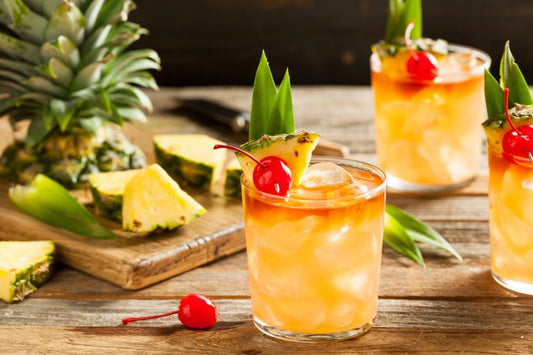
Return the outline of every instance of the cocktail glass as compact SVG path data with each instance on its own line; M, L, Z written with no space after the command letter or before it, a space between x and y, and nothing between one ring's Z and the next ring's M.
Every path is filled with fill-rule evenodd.
M254 323L258 329L269 336L290 341L315 342L350 338L366 332L372 325L377 309L378 289L382 244L386 180L384 172L371 165L347 159L334 158L312 159L303 180L304 186L291 190L288 198L267 194L256 189L243 176L242 181L246 242Z
M489 220L491 255L491 268L494 279L503 286L517 292L533 295L533 168L513 163L507 160L489 146L488 151L488 160L490 176L489 181Z
M485 116L483 82L484 69L490 67L490 57L485 53L473 48L456 45L448 45L449 55L435 55L439 61L438 76L432 80L419 80L411 79L406 71L406 63L410 53L406 50L390 55L381 57L376 50L371 57L371 78L375 103L375 121L376 147L380 166L387 173L389 186L399 190L423 192L440 191L463 187L475 178L480 164L482 142L480 125Z

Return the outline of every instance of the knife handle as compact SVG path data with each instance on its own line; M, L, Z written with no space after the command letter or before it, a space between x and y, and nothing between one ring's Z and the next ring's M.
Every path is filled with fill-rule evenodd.
M312 154L319 155L329 156L342 157L348 157L350 153L348 146L344 145L331 141L320 138L316 147Z

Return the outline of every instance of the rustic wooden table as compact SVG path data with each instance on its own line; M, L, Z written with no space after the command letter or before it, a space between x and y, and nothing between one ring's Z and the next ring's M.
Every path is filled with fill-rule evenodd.
M533 298L507 291L496 284L490 276L489 265L487 179L485 172L470 187L446 195L421 197L407 194L388 193L388 202L403 208L432 225L462 254L464 262L459 261L431 248L422 248L428 266L424 269L386 248L383 254L378 314L374 329L359 338L342 342L316 345L285 343L267 338L254 328L252 322L245 252L235 254L139 291L126 291L59 264L56 273L49 282L29 298L18 304L0 304L0 353L128 353L272 353L323 353L327 352L390 353L533 353ZM371 89L367 87L295 87L293 93L297 126L319 132L325 138L349 145L354 158L375 162L373 136ZM245 136L231 133L227 128L209 122L193 121L180 115L175 109L176 98L204 97L219 100L243 109L248 109L251 97L250 88L211 87L199 88L165 89L152 95L156 111L146 129L150 132L204 132L238 145L246 140ZM214 299L219 309L219 321L212 330L194 331L185 328L173 317L121 326L121 318L166 312L176 309L179 299L189 293L203 293Z

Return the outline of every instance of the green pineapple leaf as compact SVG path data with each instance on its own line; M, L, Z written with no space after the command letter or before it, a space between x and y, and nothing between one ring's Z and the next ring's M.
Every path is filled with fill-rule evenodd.
M26 140L25 142L27 147L34 147L37 143L41 141L54 129L57 124L55 121L51 124L47 124L46 120L43 116L43 118L37 118L31 121L30 125L28 129Z
M386 244L394 250L414 261L420 265L425 266L422 254L411 237L409 235L403 225L390 214L386 213L385 215L383 239Z
M289 71L287 69L278 91L271 109L267 134L272 135L294 133L294 118L290 82Z
M250 114L249 140L255 140L260 138L265 134L270 131L269 126L269 120L271 112L271 109L276 99L277 91L275 83L264 51L262 51L261 58L256 73L253 87L251 111Z
M37 43L41 42L48 23L47 19L35 13L28 8L23 1L17 0L3 0L2 4L6 9L9 16L9 23L5 23L11 28L15 29L22 39L30 42Z
M422 11L421 0L389 0L389 11L384 40L389 43L393 43L397 42L397 39L403 37L407 26L412 19L414 21L415 25L410 35L410 39L417 39L422 37Z
M487 113L489 118L497 115L505 111L504 104L504 93L502 88L499 83L489 71L485 68L484 88L485 94L485 98Z
M462 261L462 258L456 251L441 235L428 225L417 219L413 216L397 207L390 205L386 205L386 213L391 216L400 223L405 229L408 235L416 242L421 242L432 245L445 251Z
M75 233L94 238L107 239L119 237L109 230L98 223L98 222L86 208L82 205L63 187L53 180L39 173L29 186L17 185L9 189L9 196L12 202L20 209L24 212L48 224L71 231Z
M504 53L503 54L500 65L500 84L502 88L509 88L509 109L516 104L520 104L529 105L533 104L533 99L527 83L510 50L510 44L508 40L505 45Z

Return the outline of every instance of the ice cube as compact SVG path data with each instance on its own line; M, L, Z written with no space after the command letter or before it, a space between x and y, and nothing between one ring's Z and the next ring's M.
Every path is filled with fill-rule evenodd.
M314 230L327 222L325 217L310 215L297 220L292 220L282 221L270 226L264 226L261 228L249 228L251 233L257 233L253 235L257 239L259 248L267 248L281 256L288 256L294 253L300 248L310 235L315 234Z
M307 168L301 181L301 185L306 188L317 188L327 186L332 186L345 185L355 183L355 181L349 172L338 165L333 163L318 163L312 165Z
M374 278L377 279L378 275L374 275L373 265L368 265L357 269L346 270L334 276L333 283L338 289L343 291L362 301L367 301L373 298L377 291L376 289L378 285Z

